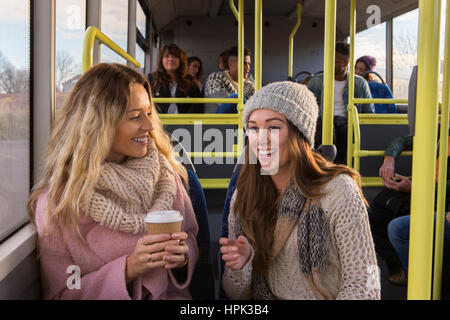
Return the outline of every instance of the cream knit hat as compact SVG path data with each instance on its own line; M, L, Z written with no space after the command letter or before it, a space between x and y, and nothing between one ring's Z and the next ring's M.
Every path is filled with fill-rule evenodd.
M296 126L306 139L312 148L314 147L314 140L318 115L318 107L315 96L306 86L290 81L285 81L281 82L275 82L263 87L254 94L245 104L243 114L243 119L245 130L247 128L249 117L252 112L259 109L267 109L276 111L284 115L290 122Z

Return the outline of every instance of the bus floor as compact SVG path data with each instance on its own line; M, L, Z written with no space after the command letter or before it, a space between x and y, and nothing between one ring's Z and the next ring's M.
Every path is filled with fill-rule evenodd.
M226 190L205 190L205 196L207 200L209 216L209 222L211 242L211 252L214 269L216 295L216 299L219 299L219 286L220 288L219 271L220 255L218 242L220 238L221 234L223 204L226 194ZM391 284L388 280L389 274L385 261L377 255L377 259L380 270L381 300L403 300L407 299L407 286L398 286ZM444 278L442 286L442 291L441 300L450 300L450 273L448 276L444 271ZM366 188L363 191L369 203L380 189Z

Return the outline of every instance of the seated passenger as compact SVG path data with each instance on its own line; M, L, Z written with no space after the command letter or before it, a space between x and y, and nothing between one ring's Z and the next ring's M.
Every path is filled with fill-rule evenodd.
M345 43L336 43L335 60L334 102L333 112L334 116L333 139L337 149L337 154L335 159L335 163L346 163L348 125L348 78L349 50L349 45ZM319 118L317 122L316 141L316 148L322 144L322 129L323 79L323 74L315 76L309 80L307 86L314 94L317 100L320 110ZM355 75L355 98L372 98L368 84L363 78ZM357 106L358 113L374 113L374 108L373 104L362 104Z
M152 91L155 98L171 98L169 97L184 98L188 97L197 98L201 97L201 91L195 82L193 77L188 72L188 65L186 52L175 44L171 43L163 46L159 53L158 58L157 70L147 76L151 85ZM165 113L173 114L182 113L203 113L204 109L203 104L183 103L178 104L174 103L157 104L158 113Z
M209 75L205 84L205 97L212 98L220 98L231 97L232 94L237 94L239 89L238 80L238 47L229 48L228 55L229 53L228 62L229 70L215 72ZM251 54L249 49L245 48L244 51L244 100L250 99L254 92L254 85L252 81L247 80L250 71L251 59L250 54ZM206 107L206 113L215 113L220 106L216 104L211 104Z
M203 67L202 62L199 57L193 56L192 57L188 57L188 74L192 76L194 81L197 85L199 88L201 92L203 88L202 78L203 76Z
M409 178L396 174L395 161L403 151L408 151L412 150L413 136L402 136L393 140L386 150L383 163L379 171L380 176L383 180L385 187L374 199L369 210L369 217L370 225L377 253L386 263L389 273L389 282L396 285L406 285L406 276L404 270L398 257L388 238L387 229L389 222L398 216L409 215L410 209L410 199L411 183ZM395 177L399 181L394 181Z
M227 49L221 53L218 58L218 70L221 71L229 70L228 62L229 52L230 49Z
M365 78L367 81L371 92L372 98L387 98L392 99L393 97L392 91L390 89L385 83L376 82L373 78L373 74L366 72L372 71L375 67L377 62L375 57L367 56L362 56L356 61L355 68L355 73L360 76ZM374 104L375 109L375 113L397 113L396 104Z
M173 158L170 139L164 132L152 100L149 83L139 72L120 64L98 64L90 69L81 77L57 114L49 142L42 179L34 188L28 203L28 211L37 228L43 299L190 299L189 285L198 256L196 237L198 228L191 202L182 181L188 181L186 169ZM147 213L160 210L177 210L184 218L180 233L147 235L144 220Z
M409 236L411 180L401 175L396 174L395 161L402 151L411 151L413 144L413 136L402 136L395 139L386 150L384 162L380 169L380 174L387 189L384 190L376 197L369 213L370 222L377 252L386 262L391 274L389 280L391 283L399 285L406 285L407 283ZM446 220L444 243L448 246L450 239L450 225ZM446 198L446 211L450 211L450 189L447 187ZM447 186L450 184L450 171L447 165ZM396 182L394 178L400 179ZM448 213L446 219L450 218ZM436 173L436 181L438 174Z
M225 263L225 269L222 279L223 289L230 299L380 299L379 278L376 257L367 217L366 202L360 190L360 175L346 166L334 165L312 151L318 108L313 94L303 85L286 81L270 84L260 89L246 103L243 115L244 125L248 133L249 146L246 150L245 159L230 205L230 213L228 217L228 237L220 239L222 258Z

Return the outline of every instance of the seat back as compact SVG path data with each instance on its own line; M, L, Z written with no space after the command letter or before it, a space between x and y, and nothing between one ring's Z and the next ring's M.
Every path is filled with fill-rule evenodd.
M198 177L193 171L188 170L189 190L189 194L193 207L198 225L197 243L199 250L199 258L193 273L189 289L194 300L213 300L215 297L215 292L214 277L211 250L211 245L208 213L206 199Z

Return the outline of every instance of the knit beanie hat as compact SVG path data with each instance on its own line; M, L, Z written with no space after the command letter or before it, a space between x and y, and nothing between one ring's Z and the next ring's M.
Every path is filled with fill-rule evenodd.
M245 129L247 129L249 117L252 112L259 109L267 109L279 112L285 116L292 124L296 126L306 139L310 146L314 148L314 140L318 115L318 106L314 94L304 85L289 81L281 81L272 83L263 87L254 94L245 104L243 112L243 120Z

